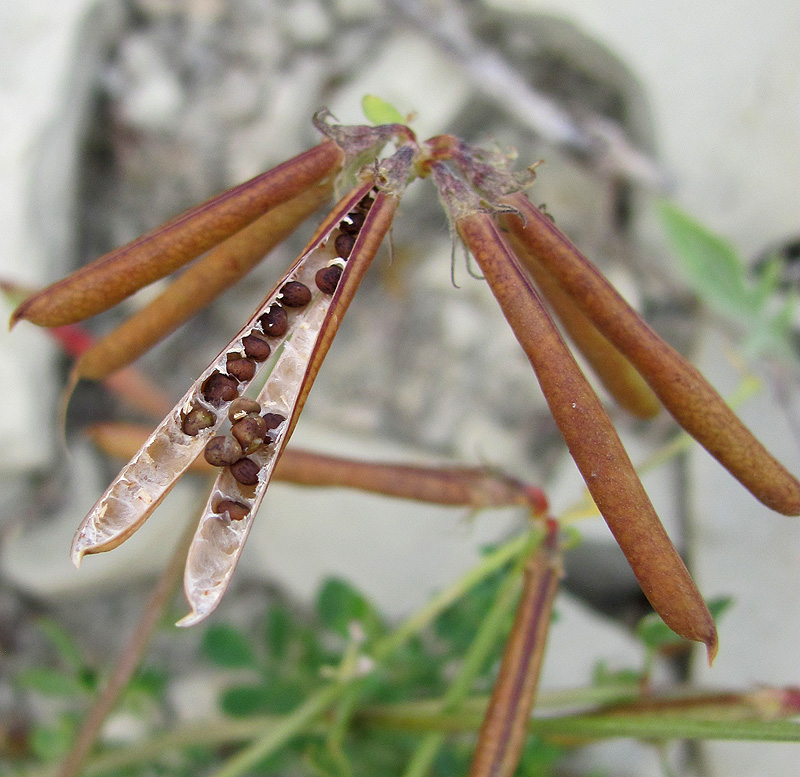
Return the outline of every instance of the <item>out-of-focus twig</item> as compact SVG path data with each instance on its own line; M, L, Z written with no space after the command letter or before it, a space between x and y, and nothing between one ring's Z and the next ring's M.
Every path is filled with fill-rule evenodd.
M641 149L636 147L618 124L595 113L588 113L580 118L572 116L548 96L532 88L499 52L482 44L472 33L458 4L451 2L437 3L439 15L432 13L421 0L384 0L385 9L433 42L437 48L457 62L473 87L532 131L555 145L589 159L595 167L607 174L615 175L664 194L670 186L669 176L656 161Z

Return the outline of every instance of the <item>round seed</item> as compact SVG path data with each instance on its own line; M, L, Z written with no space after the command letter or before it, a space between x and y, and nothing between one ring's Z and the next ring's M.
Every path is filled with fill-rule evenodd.
M246 336L242 339L242 343L244 350L246 356L253 359L258 362L266 360L270 355L271 349L266 339L261 335L256 332L252 332L251 334Z
M356 206L356 209L367 213L374 203L373 197L368 193L362 198Z
M276 413L265 413L262 417L265 422L267 430L275 429L285 422L286 418L282 414Z
M265 314L260 317L259 321L263 330L267 335L275 337L280 337L287 333L288 327L288 316L286 310L279 305L272 305Z
M334 241L334 247L337 254L339 256L346 259L352 251L356 239L354 235L341 231Z
M342 268L334 265L328 267L322 268L315 274L315 282L318 288L325 294L333 294L342 274Z
M212 411L205 408L196 407L187 413L182 420L182 429L184 433L190 436L196 436L201 431L214 425L216 417Z
M247 506L239 502L231 500L221 500L217 505L214 512L223 516L226 512L230 520L235 521L243 520L249 514L249 510Z
M238 396L237 382L234 378L215 371L207 378L202 387L202 393L205 399L211 404L216 405L231 401Z
M252 486L258 484L258 475L260 468L256 462L248 458L242 458L230 466L231 473L238 482L244 485Z
M256 414L260 413L261 409L260 403L247 397L239 397L231 403L228 413L229 419L234 422L239 420L249 414Z
M285 284L281 289L281 301L285 306L293 308L303 307L311 301L312 294L310 289L303 283L296 281L292 281Z
M232 438L224 435L220 435L212 438L206 445L204 451L204 457L209 464L220 467L232 464L241 459L243 455L242 448L238 442Z
M257 415L248 415L233 424L230 431L245 453L251 453L263 444L265 439L267 430L265 422L263 418Z
M254 377L256 368L256 362L248 358L242 358L240 354L236 353L229 353L227 356L226 368L227 372L237 380L241 382L248 382Z
M364 213L360 211L351 211L340 224L339 227L341 231L353 235L357 235L366 220L366 217Z

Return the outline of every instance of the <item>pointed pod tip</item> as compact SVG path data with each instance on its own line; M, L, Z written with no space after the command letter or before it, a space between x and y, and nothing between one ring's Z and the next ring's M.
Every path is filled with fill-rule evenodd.
M71 559L76 569L80 568L81 562L85 552L77 543L77 540L73 545L71 552Z
M176 627L183 628L187 628L195 625L205 619L206 615L199 613L193 609L192 611L175 623Z
M712 620L710 635L702 640L706 647L707 653L708 666L712 667L714 661L718 653L719 646L718 635L715 624L714 625Z

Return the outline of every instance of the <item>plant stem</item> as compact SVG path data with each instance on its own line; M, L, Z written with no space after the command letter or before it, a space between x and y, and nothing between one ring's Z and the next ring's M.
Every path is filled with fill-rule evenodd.
M489 654L495 645L500 635L500 631L512 610L518 597L525 557L523 557L504 581L491 608L486 615L476 636L465 655L457 676L446 692L442 701L441 711L449 711L455 708L466 698L476 677L484 665ZM445 739L444 734L434 733L424 738L415 751L404 773L404 777L424 777L428 772Z
M113 709L139 664L151 637L166 607L172 598L181 576L186 553L194 533L194 522L189 522L180 538L145 607L132 635L119 658L109 679L84 720L73 747L59 768L58 777L78 777L81 773L81 768L96 740L104 722Z

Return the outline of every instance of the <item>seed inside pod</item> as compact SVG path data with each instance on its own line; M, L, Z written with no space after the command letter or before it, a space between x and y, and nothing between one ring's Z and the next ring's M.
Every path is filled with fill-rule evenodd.
M356 240L355 236L341 231L334 241L334 248L338 256L346 259L351 253Z
M333 294L340 279L342 274L342 268L336 265L333 265L319 269L315 276L315 282L318 288L325 294Z
M237 421L249 414L256 414L260 413L261 409L260 403L247 397L239 397L230 404L228 415L229 419L233 422Z
M312 295L310 289L304 284L298 281L290 281L283 286L280 292L283 305L293 308L305 307L311 300Z
M248 458L242 458L230 466L230 470L233 477L240 483L244 485L252 486L258 484L258 475L260 468L256 462Z
M268 309L268 311L259 318L259 322L263 330L267 335L275 337L281 337L288 331L288 316L286 310L279 305L275 304Z
M220 467L232 464L241 459L243 455L242 448L238 442L229 436L220 435L212 438L206 445L204 451L204 457L209 464Z
M216 418L215 414L210 410L200 407L195 407L183 417L181 427L184 433L190 436L196 436L201 431L214 425Z
M266 360L270 355L271 349L266 339L261 335L255 331L248 335L242 339L242 344L246 356L253 359L258 362Z
M220 515L228 514L230 520L235 521L243 520L249 514L249 510L247 506L239 502L232 500L221 500L217 505L214 512Z
M364 212L368 212L374 203L374 200L370 193L368 193L362 198L356 206L356 210L357 209Z
M278 434L278 428L285 422L286 418L282 414L276 413L265 413L262 417L265 422L267 431L265 441L267 444L271 444L276 441Z
M340 231L353 235L357 235L366 220L366 217L364 213L360 211L351 211L339 225Z
M227 355L226 369L229 374L241 382L248 382L255 376L256 364L254 360L247 358L243 358L240 354L232 352Z
M231 433L240 445L242 449L245 453L251 453L263 444L265 440L267 430L266 423L263 418L257 415L248 415L232 425L231 429Z
M211 404L216 405L231 401L238 396L237 380L231 377L215 371L206 380L202 386L202 393L204 398Z

